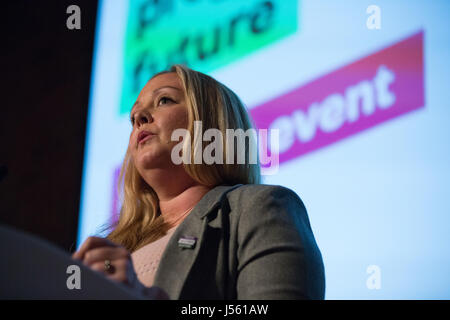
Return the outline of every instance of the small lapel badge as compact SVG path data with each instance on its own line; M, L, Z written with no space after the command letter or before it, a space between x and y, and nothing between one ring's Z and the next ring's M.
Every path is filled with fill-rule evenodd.
M195 246L197 239L196 237L186 236L182 236L178 241L178 245L180 248L184 248L193 249Z

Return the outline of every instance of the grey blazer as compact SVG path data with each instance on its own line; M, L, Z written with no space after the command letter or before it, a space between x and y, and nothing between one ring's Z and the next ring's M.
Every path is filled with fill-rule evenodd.
M325 282L323 261L312 232L306 210L300 198L290 189L281 186L267 185L239 184L234 186L219 185L206 193L193 210L178 227L171 238L163 254L155 276L154 285L163 289L171 299L324 299ZM183 240L194 238L187 246L183 244Z

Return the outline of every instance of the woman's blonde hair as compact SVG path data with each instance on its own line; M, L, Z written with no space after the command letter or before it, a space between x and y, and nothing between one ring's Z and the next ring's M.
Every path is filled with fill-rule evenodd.
M186 105L188 110L188 131L191 137L194 137L194 121L202 121L202 136L207 129L214 128L219 130L224 138L223 146L226 146L226 129L242 129L246 131L253 128L252 124L245 107L237 95L226 86L209 76L200 72L195 71L183 65L174 65L168 70L155 74L152 78L164 73L175 72L181 81L185 96ZM153 189L143 180L133 162L129 148L128 147L121 169L119 177L118 190L122 203L119 218L107 238L132 252L145 245L158 239L165 234L168 228L160 215L157 195ZM230 185L239 184L259 184L261 180L260 173L259 158L253 165L249 160L250 149L246 138L245 151L245 163L240 165L236 159L238 152L234 147L234 161L230 164L225 161L227 148L223 148L224 164L194 164L192 160L190 164L183 163L184 168L191 178L201 184L212 187L222 184ZM187 147L184 143L183 150L190 147L192 158L195 152L193 143ZM203 142L203 148L209 143Z

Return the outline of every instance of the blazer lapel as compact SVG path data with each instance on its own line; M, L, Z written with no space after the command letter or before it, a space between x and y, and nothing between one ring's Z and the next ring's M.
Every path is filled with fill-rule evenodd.
M234 186L217 186L210 190L197 204L192 211L178 227L170 239L162 256L155 276L154 285L162 289L169 295L170 299L179 299L185 281L203 245L204 235L208 225L208 219L205 218L220 207L222 197L228 192L242 185L242 183ZM181 244L179 244L179 239L183 239ZM195 241L194 246L190 245ZM188 241L188 245L184 244Z

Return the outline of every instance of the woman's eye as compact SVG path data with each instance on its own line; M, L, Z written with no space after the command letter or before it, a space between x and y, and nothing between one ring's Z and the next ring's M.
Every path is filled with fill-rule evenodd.
M158 105L162 104L160 103L163 102L163 104L166 104L167 102L168 101L174 102L175 101L168 97L161 97L159 100ZM166 103L164 103L165 101Z
M131 116L130 119L131 124L134 125L135 121L135 120L134 116Z

